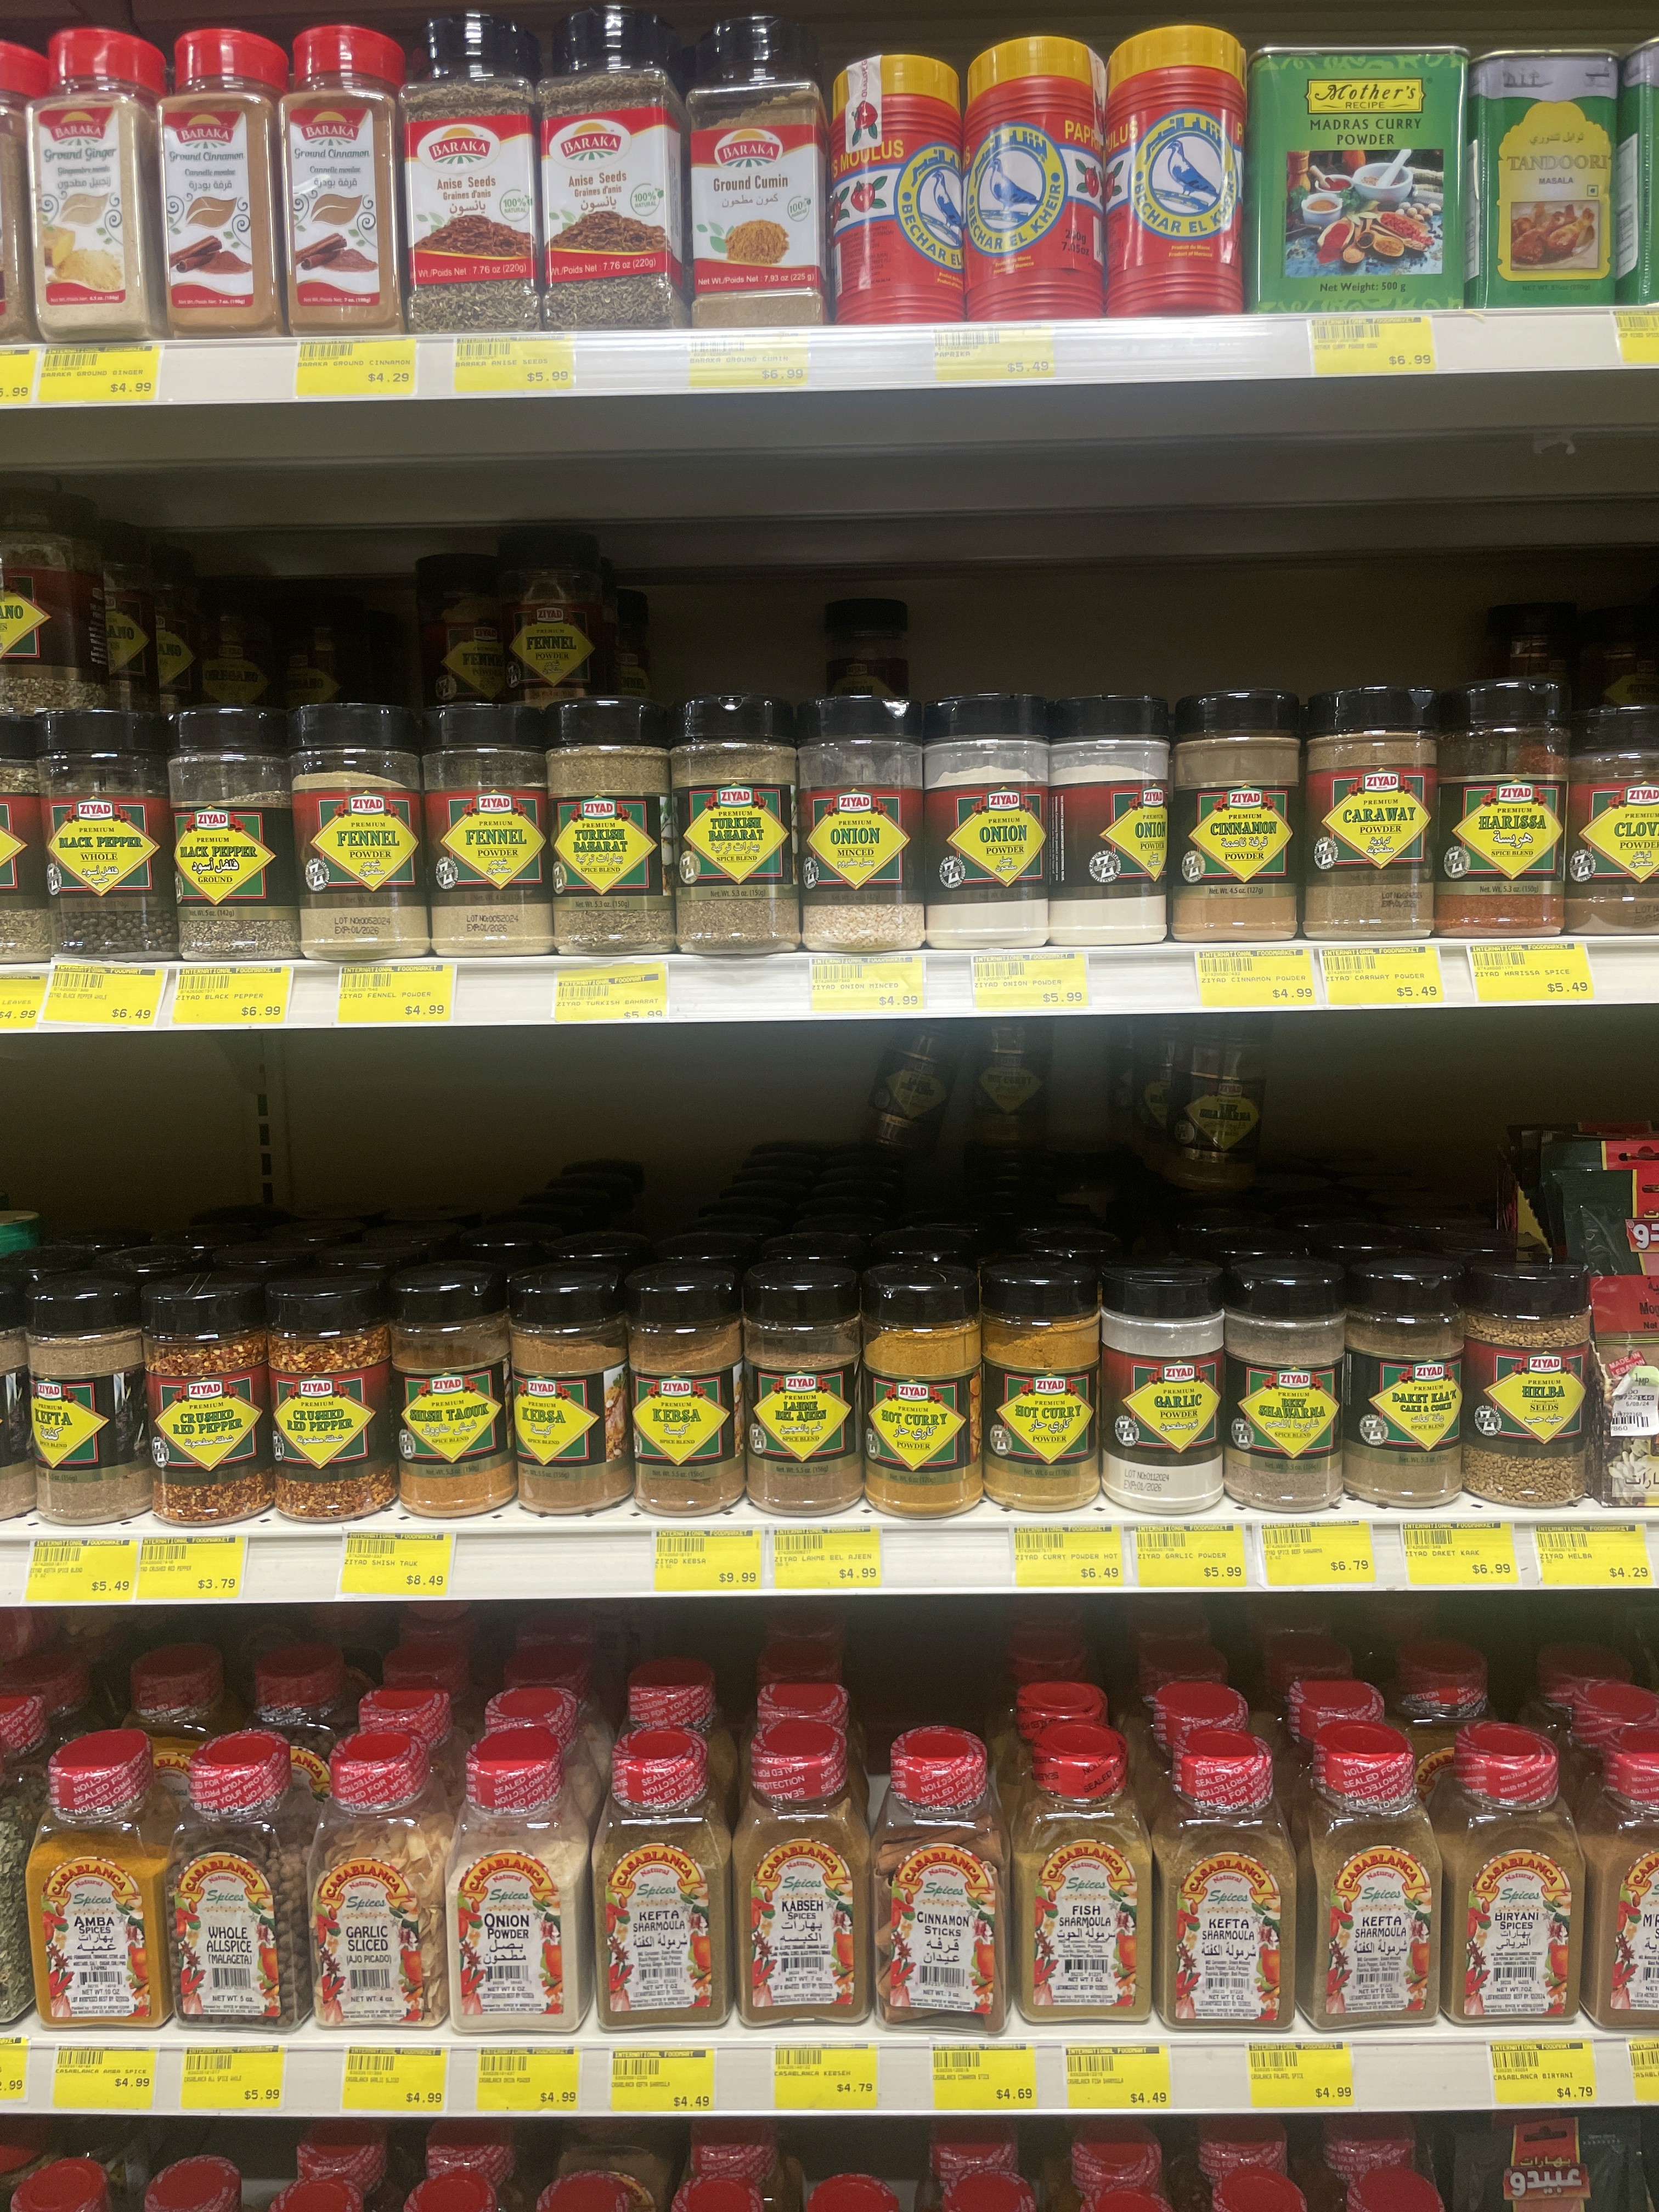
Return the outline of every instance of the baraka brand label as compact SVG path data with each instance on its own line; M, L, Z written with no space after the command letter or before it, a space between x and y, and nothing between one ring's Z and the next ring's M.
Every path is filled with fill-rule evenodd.
M988 2014L994 2003L996 1973L997 1885L993 1869L973 1854L956 1845L943 1843L922 1846L905 1858L892 1875L890 1887L891 1954L888 1969L888 2001L891 2008L977 2015Z
M149 1374L148 1383L151 1455L158 1470L167 1472L173 1480L199 1479L219 1471L256 1466L265 1457L260 1426L268 1407L267 1370L261 1367L185 1378Z
M1038 1871L1032 1905L1035 1918L1032 1988L1033 2005L1047 2008L1087 2007L1091 2012L1127 2009L1135 2006L1138 1988L1139 1893L1134 1868L1121 1852L1102 1842L1081 1840L1060 1846L1047 1856Z
M1160 1360L1107 1347L1103 1355L1104 1420L1110 1443L1139 1457L1175 1458L1194 1450L1212 1455L1218 1447L1222 1358L1218 1350L1185 1359Z
M252 307L254 298L246 109L229 102L164 114L161 143L169 305L176 308Z
M958 903L1018 889L1019 897L1043 896L1048 880L1046 817L1048 797L1046 787L1026 783L955 787L927 793L923 809L927 836L926 878L929 902Z
M1288 787L1222 787L1176 792L1175 835L1181 854L1182 880L1189 885L1226 881L1283 880L1289 873L1288 855L1292 839L1292 793Z
M404 179L410 283L415 288L535 279L535 209L534 143L530 117L504 110L484 115L433 119L408 115L404 121Z
M54 2021L147 2021L153 2016L153 1976L166 1974L165 1960L151 1954L163 1931L147 1928L141 1888L130 1869L89 1853L61 1860L46 1873L40 1895L39 1923L46 1964L46 2016Z
M1463 1403L1462 1357L1417 1361L1379 1357L1349 1349L1344 1432L1347 1441L1367 1448L1406 1455L1431 1452L1459 1441Z
M47 808L47 886L52 896L106 896L112 891L149 892L157 882L156 855L162 851L172 825L169 804L157 798L88 798L50 799Z
M395 235L395 210L381 202L374 151L375 107L337 92L295 102L289 107L288 163L291 189L289 252L295 298L301 306L379 306L381 302L380 266L386 238Z
M1449 882L1559 877L1565 811L1563 787L1558 782L1481 779L1441 784L1439 800L1440 873Z
M665 892L664 859L666 824L672 821L672 799L664 796L561 798L553 800L554 898L619 894L660 897Z
M834 1367L802 1370L751 1364L748 1371L747 1394L750 1412L748 1443L750 1455L785 1465L801 1465L840 1458L858 1449L858 1362L854 1360Z
M817 1840L799 1838L774 1847L757 1862L750 1883L750 2001L756 2008L835 2008L851 2013L854 2000L854 1878L840 1854Z
M695 288L697 294L789 289L822 292L823 282L823 208L827 148L823 125L814 122L738 125L693 131L691 139L691 207Z
M918 791L871 787L866 789L803 792L801 798L804 853L801 866L801 888L822 899L836 893L887 894L896 901L920 900L922 794Z
M178 901L184 905L293 907L297 896L292 814L288 808L206 806L173 809L173 860Z
M295 833L297 848L305 855L302 872L305 888L313 895L352 888L370 892L416 889L421 880L418 862L421 845L418 796L406 793L312 790L295 794Z
M1280 2006L1280 1942L1283 1905L1279 1884L1263 1863L1245 1852L1220 1850L1200 1860L1182 1879L1176 1902L1175 2016L1179 2021L1276 2021Z
M866 1370L865 1381L865 1448L867 1461L881 1468L901 1471L914 1481L949 1480L980 1456L981 1376L976 1370L959 1376L906 1379L886 1376Z
M1626 2012L1651 2013L1659 2009L1659 1897L1654 1887L1659 1875L1659 1852L1647 1850L1635 1856L1624 1871L1617 1904L1617 1939L1608 1997L1610 2008Z
M986 1362L983 1371L987 1449L1001 1458L1031 1467L1069 1468L1093 1461L1097 1449L1096 1419L1098 1367L1061 1372L1012 1369Z
M30 794L0 794L0 899L11 896L34 904L46 896L46 871L41 803Z
M664 105L650 104L541 118L541 153L546 280L549 285L636 276L667 276L678 289L684 278L677 248L681 234L683 140L678 126Z
M403 1391L398 1448L404 1462L428 1468L496 1457L507 1449L507 1404L508 1397L506 1362L500 1362L425 1376L400 1375Z
M780 888L794 882L794 790L784 785L732 784L687 787L676 794L679 881L688 888L730 883Z
M1311 860L1321 872L1421 866L1425 860L1425 835L1433 817L1437 786L1434 769L1392 769L1310 772L1305 781L1305 815L1312 837Z
M1582 1435L1587 1354L1585 1345L1569 1346L1559 1350L1523 1352L1468 1338L1465 1341L1464 1359L1472 1409L1468 1424L1473 1433L1486 1443L1516 1438L1540 1444L1575 1443Z
M1351 1856L1336 1872L1326 1899L1325 2008L1345 2016L1427 2014L1430 2008L1429 1973L1435 1886L1421 1861L1395 1845L1376 1845Z
M205 1852L184 1867L173 1885L173 1943L179 1978L179 2011L184 2017L275 2021L282 2014L280 1972L272 1890L264 1872L233 1850Z
M387 1361L364 1369L318 1376L283 1372L273 1364L270 1372L273 1401L273 1455L292 1478L328 1480L384 1459L391 1369Z
M713 1986L709 1894L707 1878L695 1860L673 1845L648 1843L619 1858L607 1879L604 1892L605 1943L601 1971L606 1975L609 2006L616 2013L697 2012L710 2008Z
M50 306L122 305L127 298L122 233L128 223L143 221L143 210L124 205L121 172L119 112L114 104L94 100L68 99L42 104L34 114L38 234L45 301Z
M425 796L425 820L432 884L439 892L465 892L481 886L491 890L539 889L544 878L548 799L545 792L512 788L479 791L428 791Z
M313 1892L313 1936L316 1973L314 1997L318 2024L333 2027L420 2023L425 2012L426 1995L422 1955L419 1906L407 1880L398 1869L370 1856L346 1859L321 1875Z
M1167 861L1169 821L1165 786L1138 780L1115 783L1054 786L1050 793L1053 823L1051 862L1054 891L1070 899L1139 896L1164 879Z
M1232 1448L1265 1458L1291 1459L1328 1455L1339 1450L1340 1370L1335 1364L1304 1369L1267 1367L1229 1355L1225 1363L1227 1401L1231 1413L1230 1431Z
M704 1373L672 1376L632 1375L633 1416L636 1456L646 1461L682 1466L727 1460L739 1446L742 1429L742 1364Z
M478 2018L505 2014L544 2017L559 2014L564 2008L562 1899L544 1862L524 1850L503 1850L483 1854L462 1873L452 1903L459 1967L459 1986L452 1995L462 2017Z
M628 1449L627 1367L622 1364L574 1377L514 1374L512 1382L514 1437L520 1455L540 1466L567 1469L595 1466L624 1456Z
M1567 879L1573 885L1626 881L1646 883L1659 871L1659 784L1598 781L1569 786Z
M1465 1931L1465 1965L1462 2011L1466 2016L1558 2016L1565 2014L1573 1899L1571 1877L1549 1855L1527 1848L1499 1852L1479 1868L1468 1893Z
M40 1464L52 1470L56 1481L98 1480L105 1470L142 1458L145 1451L147 1396L145 1370L136 1366L86 1380L31 1379L30 1421L34 1456Z

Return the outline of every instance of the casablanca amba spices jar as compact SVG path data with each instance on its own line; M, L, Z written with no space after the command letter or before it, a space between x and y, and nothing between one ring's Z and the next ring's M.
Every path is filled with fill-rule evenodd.
M389 1286L394 1402L398 1414L399 1500L409 1511L425 1517L465 1517L493 1510L512 1499L517 1488L507 1378L510 1348L506 1277L497 1268L430 1262L393 1275Z
M177 1804L155 1776L149 1738L139 1729L109 1729L84 1734L53 1752L48 1767L48 1805L29 1856L26 1873L37 2008L55 2029L107 2031L160 2026L170 2017L165 1876L177 1819Z
M511 1275L508 1285L513 1431L517 1458L519 1501L530 1511L551 1514L595 1511L621 1502L632 1493L634 1480L627 1325L619 1277L608 1262L573 1260Z
M1304 726L1307 742L1304 795L1307 839L1303 924L1308 936L1332 939L1427 939L1434 927L1433 858L1430 840L1437 814L1436 694L1429 689L1374 686L1320 693L1308 699Z
M723 1510L743 1497L744 1484L744 1376L739 1302L735 1274L724 1266L665 1261L632 1273L625 1280L637 1502L644 1510L674 1515Z
M797 770L793 711L787 702L759 695L718 695L687 700L678 712L678 739L670 754L678 878L676 894L676 944L681 951L739 956L793 950L800 939L797 878Z
M908 700L840 694L805 702L796 714L799 793L801 939L807 951L908 951L921 947L924 933L922 865L923 709Z
M666 710L646 698L599 697L560 702L548 714L546 779L551 799L553 927L560 953L617 951L665 953L675 950L672 799L669 768L669 719Z
M1030 948L1046 943L1048 927L1048 748L1047 702L1034 695L980 694L944 698L929 705L926 714L924 775L926 942L945 949Z
M554 944L549 860L549 811L542 715L533 708L471 702L427 709L422 772L432 949L442 957L549 954Z
M283 199L289 211L285 260L288 326L295 336L362 336L402 330L398 88L404 82L404 60L397 43L379 33L349 25L328 25L301 31L294 43L295 88L281 101Z
M1301 817L1299 705L1295 695L1273 690L1188 696L1176 704L1174 728L1170 932L1177 942L1217 943L1247 938L1265 942L1291 939L1296 934L1298 903L1293 850Z
M1049 707L1051 815L1049 943L1063 945L1161 942L1166 933L1166 872L1168 836L1169 709L1164 700L1149 696L1109 695L1053 701Z
M416 331L530 330L540 324L535 92L540 59L532 35L490 15L471 12L428 20L417 39L401 101L409 324Z

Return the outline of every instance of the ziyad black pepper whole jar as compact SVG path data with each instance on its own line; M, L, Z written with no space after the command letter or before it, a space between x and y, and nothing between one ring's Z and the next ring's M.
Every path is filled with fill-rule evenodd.
M107 961L174 957L178 943L167 760L167 724L159 714L88 708L51 712L41 717L41 789L54 953Z

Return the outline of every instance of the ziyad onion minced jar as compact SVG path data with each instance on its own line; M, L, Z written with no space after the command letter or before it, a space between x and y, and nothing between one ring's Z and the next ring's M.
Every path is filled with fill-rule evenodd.
M909 951L923 943L923 709L918 702L867 695L838 695L805 702L798 711L802 942L808 951Z

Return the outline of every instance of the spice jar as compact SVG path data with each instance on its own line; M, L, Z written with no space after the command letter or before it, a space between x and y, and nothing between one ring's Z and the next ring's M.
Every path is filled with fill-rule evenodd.
M31 1401L25 1324L29 1300L25 1284L0 1276L0 1520L9 1519L33 1509L35 1503L36 1475L31 1435Z
M472 11L427 21L412 53L413 80L402 93L409 327L417 331L525 330L540 324L534 86L540 62L536 40L515 25Z
M105 520L99 526L103 565L105 643L109 705L126 710L155 711L157 707L155 586L147 544L142 533L131 526Z
M39 1695L46 1708L48 1747L52 1750L88 1731L112 1724L114 1701L101 1680L94 1692L87 1661L69 1645L60 1644L35 1649L6 1664L1 1686L6 1693Z
M1560 684L1539 680L1475 684L1442 694L1439 704L1438 816L1435 919L1436 933L1489 938L1559 934L1564 918L1565 793L1568 761L1566 692Z
M0 647L0 710L23 714L47 708L101 707L106 701L103 568L95 513L90 500L19 483L0 488L0 614L9 641Z
M1312 1741L1312 1779L1298 1860L1297 2001L1309 2024L1322 2033L1431 2022L1437 2016L1442 1936L1440 1855L1428 1818L1415 1790L1413 1753L1398 1731L1374 1720L1334 1720Z
M950 1265L931 1267L890 1262L866 1270L862 1281L865 1346L864 1440L866 1498L877 1510L908 1517L933 1518L966 1511L982 1496L981 1333L978 1280L971 1268Z
M152 1648L132 1662L130 1680L131 1707L122 1725L143 1728L150 1739L157 1778L182 1801L185 1794L187 1769L194 1750L210 1739L240 1725L243 1717L240 1701L226 1693L222 1658L216 1646L204 1644L183 1644Z
M1434 928L1433 861L1429 842L1437 811L1436 695L1431 690L1367 685L1317 694L1308 700L1305 721L1307 748L1304 796L1308 844L1303 921L1308 935L1339 941L1428 938Z
M646 1511L679 1515L723 1511L742 1498L744 1483L744 1412L743 1349L737 1285L732 1273L721 1266L665 1262L637 1271L625 1279L637 1503Z
M1456 1260L1406 1255L1366 1257L1348 1266L1343 1402L1344 1484L1347 1495L1375 1505L1414 1508L1447 1504L1462 1489L1462 1318L1458 1304L1463 1273Z
M720 21L696 43L693 82L685 99L690 129L690 246L693 270L692 324L705 328L827 323L825 259L827 119L818 76L818 42L807 27L774 15L749 15Z
M713 1668L699 1659L663 1658L634 1668L627 1683L627 1717L629 1726L682 1728L697 1735L705 1744L708 1791L727 1826L734 1825L738 1809L739 1756L735 1741L717 1705Z
M1108 695L1051 701L1048 712L1052 826L1048 942L1072 946L1160 942L1166 933L1170 710L1164 699L1141 695Z
M316 2024L323 2028L442 2024L447 2003L442 1879L454 1824L422 1743L410 1733L364 1729L342 1741L331 1758L331 1796L323 1809L307 1863Z
M1382 1691L1367 1680L1304 1674L1291 1680L1283 1702L1285 1743L1275 1747L1275 1788L1292 1836L1299 1848L1306 1843L1308 1804L1313 1784L1315 1747L1323 1730L1336 1722L1382 1723L1386 1715ZM1416 1754L1412 1751L1412 1781L1415 1790Z
M0 963L44 961L51 957L52 943L40 785L37 731L33 716L0 712ZM0 200L0 221L3 221L4 204ZM0 73L3 73L3 54L0 52Z
M1151 2017L1152 1871L1150 1838L1127 1783L1127 1748L1121 1735L1095 1722L1063 1720L1048 1724L1031 1746L1031 1778L1014 1823L1012 1844L1018 1953L1014 1987L1018 2010L1033 2025L1079 2020L1135 2024Z
M1194 1261L1103 1266L1101 1311L1103 1487L1114 1504L1149 1510L1184 1515L1202 1511L1219 1502L1223 1493L1221 1441L1218 1418L1222 1392L1221 1352L1224 1331L1219 1269Z
M208 702L247 706L276 701L282 693L276 638L272 619L274 599L268 578L213 577L203 586L201 598L202 626L201 690Z
M436 1662L423 1669L406 1667L384 1686L369 1688L358 1702L357 1720L360 1729L406 1733L419 1741L427 1753L433 1781L451 1815L459 1810L464 1794L465 1746L455 1728L451 1693L441 1682L448 1671Z
M330 1795L328 1760L339 1740L350 1730L352 1705L348 1694L344 1660L337 1646L323 1643L285 1644L260 1656L254 1668L254 1719L262 1729L281 1735L289 1744L295 1777L304 1783L315 1802Z
M1270 1747L1258 1736L1231 1729L1201 1727L1188 1732L1172 1761L1171 1789L1159 1813L1152 1839L1158 1881L1157 1923L1153 1944L1158 2011L1166 2027L1253 2032L1290 2028L1294 2018L1297 1870L1290 1838L1274 1793Z
M264 1294L259 1279L230 1273L190 1273L145 1285L142 1292L151 1454L156 1467L153 1508L159 1520L180 1525L241 1521L269 1507L275 1500L267 1369Z
M552 802L554 931L560 953L600 952L665 953L674 950L673 804L669 787L669 720L665 710L644 697L563 701L549 715L546 775Z
M995 1504L1020 1510L1073 1510L1089 1504L1099 1492L1099 1450L1097 1423L1099 1355L1097 1279L1093 1266L1035 1256L990 1262L981 1272L985 1492Z
M890 1785L872 1837L872 1900L876 1990L879 2018L885 2026L1000 2034L1007 2014L1011 1856L1007 1832L981 1739L956 1727L922 1727L901 1735L892 1746Z
M1535 1650L1534 1686L1516 1711L1516 1720L1547 1737L1561 1751L1568 1747L1576 1704L1591 1683L1630 1682L1634 1670L1628 1657L1602 1644L1570 1642L1545 1644Z
M593 1512L628 1498L634 1485L626 1319L618 1276L605 1265L568 1263L515 1274L508 1282L513 1418L520 1503L534 1513Z
M1299 706L1295 695L1274 690L1194 695L1178 701L1175 712L1173 840L1178 874L1171 896L1171 935L1178 942L1275 941L1294 937L1297 921L1297 869L1292 858L1293 841L1300 823Z
M645 9L605 5L581 9L567 17L553 33L538 95L545 251L544 322L551 329L683 327L688 323L684 172L688 122L680 92L682 52L678 34L664 21Z
M1271 1510L1292 1511L1332 1505L1341 1493L1343 1462L1340 1420L1345 1337L1342 1271L1322 1261L1243 1259L1228 1273L1225 1287L1225 1420L1224 1481L1227 1494L1240 1504Z
M514 1498L516 1484L507 1382L509 1347L505 1276L495 1267L429 1263L395 1274L390 1285L392 1365L397 1382L400 1503L421 1517L462 1518L493 1510Z
M850 2026L867 2017L870 2003L870 1833L848 1786L847 1738L842 1731L820 1722L782 1717L760 1725L750 1747L750 1793L732 1838L732 1874L736 1895L749 1899L749 1910L738 1917L737 1994L739 2017L747 2026Z
M1577 1825L1589 1799L1605 1778L1604 1753L1626 1727L1659 1723L1659 1694L1630 1681L1592 1680L1573 1686L1570 1741L1561 1758L1559 1784L1563 1800Z
M1470 1404L1462 1447L1462 1484L1471 1494L1492 1503L1554 1507L1584 1496L1585 1443L1583 1418L1590 1323L1588 1278L1582 1267L1477 1262L1468 1270L1463 1320L1467 1387Z
M30 1958L30 1911L25 1878L27 1863L46 1802L46 1729L45 1700L33 1693L0 1694L0 1866L6 1881L0 1900L0 2024L9 2025L27 2013L34 2000Z
M598 540L590 534L539 525L502 530L498 541L501 635L505 666L505 696L508 702L543 706L557 701L592 696L605 690L604 653L605 622Z
M831 695L862 695L903 700L909 698L907 602L895 599L862 598L829 602L824 609L826 662L824 688ZM908 67L914 58L883 57L888 69ZM838 320L866 320L864 315L842 312ZM929 71L941 69L940 64L920 61L918 65ZM959 234L953 244L959 271L960 259ZM879 149L866 148L866 158Z
M27 102L46 94L49 77L44 57L20 45L0 42L0 341L14 344L38 336L33 309L33 264L29 219Z
M1450 2021L1570 2020L1578 2008L1584 1911L1585 1863L1570 1818L1558 1795L1558 1754L1548 1740L1530 1729L1494 1721L1480 1721L1460 1730L1449 1772L1436 1790L1429 1809L1443 1863L1442 2009Z
M951 2121L934 2120L930 2127L927 2168L915 2196L917 2212L940 2212L944 2193L969 2173L988 2172L1018 2179L1020 2148L1013 2119L953 2118Z
M565 1783L559 1744L544 1727L514 1727L489 1734L466 1753L465 1794L446 1878L446 1920L453 2027L463 2033L574 2033L586 2014L592 1979L592 1922L588 1893L588 1826Z
M155 588L155 650L159 711L172 717L199 703L201 692L199 597L191 556L178 549L153 540L150 548L150 563Z
M48 1803L28 1858L26 1875L36 2007L55 2029L149 2027L165 2023L173 2010L167 1972L167 1935L165 1874L178 1814L173 1798L154 1778L149 1740L140 1729L118 1729L85 1734L52 1753L48 1770Z
M177 943L166 760L167 727L160 715L94 708L47 713L40 717L41 789L54 951L60 957L136 960L174 956Z
M797 714L800 793L802 941L809 951L903 951L923 943L922 851L923 709L901 698L848 695L806 702Z
M1569 772L1565 925L1571 933L1598 935L1659 930L1659 709L1650 705L1600 706L1574 717Z
M1596 2025L1620 2034L1645 2030L1659 2021L1659 1900L1654 1877L1659 1870L1659 1726L1638 1723L1620 1728L1604 1747L1604 1773L1579 1808L1576 1828L1584 1862L1586 1905L1583 2002Z
M1160 1169L1164 1179L1182 1189L1224 1198L1249 1188L1255 1178L1260 1150L1267 1068L1265 1039L1254 1024L1237 1023L1200 1023L1185 1027L1170 1061L1165 1103L1166 1134Z
M740 1749L742 1791L746 1797L749 1783L749 1748L756 1729L772 1721L804 1720L827 1724L847 1738L848 1786L856 1807L867 1823L869 1790L864 1731L851 1713L846 1688L837 1681L763 1680L758 1685L756 1713Z
M391 1504L397 1494L395 1432L389 1410L391 1367L386 1285L379 1275L302 1274L265 1281L277 1511L296 1520L331 1522L359 1519Z
M216 2028L257 2027L282 2032L296 2027L312 2009L306 1861L316 1822L315 1801L292 1769L287 1742L266 1730L220 1735L195 1751L188 1767L188 1796L172 1846L166 1881L173 2008L181 2021L205 2021Z
M864 1462L861 1446L860 1291L857 1273L850 1267L774 1260L761 1261L746 1273L743 1286L745 1401L748 1410L747 1489L750 1500L764 1511L793 1515L839 1512L858 1503L863 1493Z
M1102 130L1106 81L1100 59L1089 47L1069 39L1038 35L1015 37L979 53L969 68L963 137L963 229L966 313L970 323L1096 318L1103 313L1103 193L1106 180Z
M395 42L380 33L345 24L305 29L294 43L295 88L281 101L284 198L289 212L286 255L288 326L297 336L363 336L403 329L398 242L398 88L405 75L403 55Z
M416 562L415 582L422 677L422 703L428 708L472 702L494 702L506 683L501 639L496 560L491 556L460 553L432 555Z
M1456 1737L1463 1727L1488 1716L1486 1662L1482 1654L1468 1644L1428 1638L1401 1644L1395 1655L1395 1679L1389 1690L1386 1718L1406 1736L1416 1759L1419 1796L1426 1803L1442 1772L1450 1765Z
M295 2166L301 2180L295 2187L326 2184L337 2190L344 2185L356 2190L365 2212L402 2212L405 2198L418 2177L419 2168L400 2137L389 2142L386 2124L358 2120L313 2121L295 2147ZM356 2212L349 2199L294 2206L291 2212Z
M157 337L165 329L164 257L161 240L157 111L167 88L167 64L155 46L121 32L86 25L55 33L48 46L49 90L30 106L36 319L47 343Z
M290 717L295 847L301 873L301 945L306 957L344 960L416 956L428 950L426 890L421 849L419 726L413 714L398 707L338 703L302 706Z
M800 2160L781 2147L775 2119L694 2119L690 2132L688 2175L696 2180L735 2181L757 2191L763 2212L803 2212L807 2192ZM726 2201L722 2197L699 2201L714 2212Z
M956 70L929 57L887 53L854 61L835 78L831 96L830 252L837 322L852 325L960 321L963 295L961 88Z
M647 1727L629 1730L617 1742L611 1765L611 1787L595 1835L592 1853L596 1955L608 1961L607 1972L596 1974L597 2017L601 2030L721 2026L731 2011L731 1837L708 1786L705 1748L699 1736L681 1729Z
M45 1520L73 1527L125 1520L149 1508L152 1474L145 1416L146 1397L138 1285L112 1277L65 1272L40 1279L30 1292L27 1332L31 1421L40 1515Z
M550 953L554 944L548 860L548 803L540 714L533 708L474 702L427 709L422 775L433 950L443 957L496 957Z
M291 960L300 957L301 940L286 717L276 710L230 707L190 708L175 719L173 753L167 771L173 805L173 865L179 908L180 958L208 960Z
M754 695L696 697L684 703L678 716L678 740L670 755L678 861L676 911L677 945L684 952L744 954L793 950L799 939L796 879L796 762L791 708L785 701Z
M174 91L161 102L162 197L167 275L167 329L173 336L246 337L280 332L283 325L279 246L277 101L289 88L289 63L280 46L247 32L209 29L187 32L174 47Z
M925 725L925 829L926 942L937 948L1036 947L1048 941L1049 759L1046 702L1036 696L981 694L942 699L927 706Z

